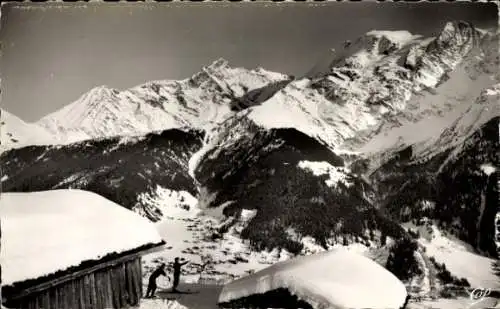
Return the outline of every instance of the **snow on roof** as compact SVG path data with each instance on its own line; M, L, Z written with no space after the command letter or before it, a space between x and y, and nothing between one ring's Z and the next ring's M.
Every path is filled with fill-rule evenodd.
M400 308L403 304L407 295L405 287L394 275L367 257L340 248L331 251L305 256L275 264L261 271L227 284L223 289L219 297L219 303L225 303L252 295L264 293L281 288L286 288L290 293L307 302L315 308L382 308L386 309L393 308Z
M2 284L7 285L26 280L39 278L73 266L77 266L83 261L99 259L111 253L121 253L138 248L145 245L163 242L154 225L146 219L123 207L96 194L80 190L54 190L50 191L23 193L1 193L0 201L2 232L2 249L0 255L0 259L2 267Z

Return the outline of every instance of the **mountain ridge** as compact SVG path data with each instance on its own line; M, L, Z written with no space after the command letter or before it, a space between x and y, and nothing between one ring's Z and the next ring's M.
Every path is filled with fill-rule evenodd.
M201 129L221 121L230 112L229 103L242 96L247 92L263 87L271 82L286 79L285 75L264 70L260 68L253 70L230 67L227 61L220 58L189 78L181 80L167 80L147 82L122 91L102 86L94 88L69 105L40 119L37 123L55 134L68 134L70 142L92 138L131 134L138 135L154 131L158 131L186 126Z

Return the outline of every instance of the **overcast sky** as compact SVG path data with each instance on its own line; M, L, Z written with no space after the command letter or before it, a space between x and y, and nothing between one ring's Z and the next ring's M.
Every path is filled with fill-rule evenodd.
M3 91L2 107L27 121L33 121L70 103L95 86L104 85L120 89L128 88L150 80L187 78L204 66L221 57L226 58L231 65L252 68L260 66L270 70L299 75L309 70L327 50L348 39L352 40L371 30L407 30L416 34L433 35L439 32L447 21L460 19L471 22L480 27L495 27L498 23L497 5L490 3L367 3L333 2L320 4L290 3L259 4L255 3L215 4L199 3L114 5L110 4L62 5L33 4L3 7L0 34L3 49L0 64Z

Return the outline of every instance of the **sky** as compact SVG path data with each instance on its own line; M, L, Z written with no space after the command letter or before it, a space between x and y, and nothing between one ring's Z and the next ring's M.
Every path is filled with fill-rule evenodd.
M187 78L220 57L227 59L231 66L251 68L262 67L268 70L297 75L307 72L330 48L338 46L346 40L353 40L371 30L407 30L415 34L436 35L448 20L466 20L481 28L498 26L497 5L489 3L456 2L452 3L350 2L300 3L192 3L112 4L108 3L84 4L14 4L2 7L0 35L2 50L0 57L0 76L2 80L2 96L1 107L28 122L34 121L69 104L94 87L104 85L118 89L125 89L152 80Z

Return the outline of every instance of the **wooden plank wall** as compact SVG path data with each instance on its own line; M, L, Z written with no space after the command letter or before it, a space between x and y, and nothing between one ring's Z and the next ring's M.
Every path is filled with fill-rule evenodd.
M110 309L127 308L138 305L142 296L142 278L141 259L137 258L120 264L78 277L44 291L24 297L14 304L15 308L24 309Z

